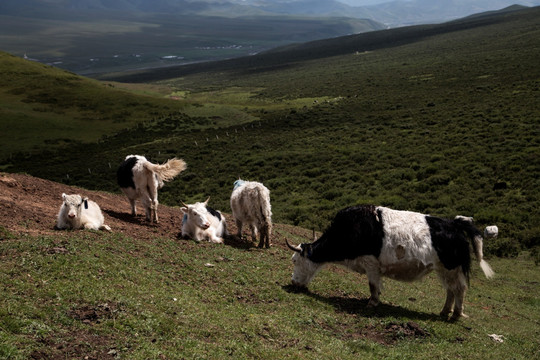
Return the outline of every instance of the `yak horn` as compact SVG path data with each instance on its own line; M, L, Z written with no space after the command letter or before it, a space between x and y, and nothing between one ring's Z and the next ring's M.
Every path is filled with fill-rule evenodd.
M186 208L190 206L186 204L182 201L181 202L182 206L186 207Z
M210 195L204 203L206 205L207 205L210 199Z
M290 244L287 239L285 239L286 241L287 246L292 250L299 253L302 251L300 246L296 246L296 247Z

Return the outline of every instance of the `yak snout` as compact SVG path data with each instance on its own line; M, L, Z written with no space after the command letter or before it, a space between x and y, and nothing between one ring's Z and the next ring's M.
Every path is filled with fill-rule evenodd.
M208 228L212 225L208 222L206 222L202 224L201 227L203 230L209 229Z

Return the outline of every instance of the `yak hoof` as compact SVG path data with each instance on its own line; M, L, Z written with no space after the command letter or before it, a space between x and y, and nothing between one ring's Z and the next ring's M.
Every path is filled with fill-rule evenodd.
M448 317L451 312L450 310L442 310L439 315L440 315L440 317L444 318L448 318Z
M468 318L469 318L469 316L463 313L459 314L454 313L450 318L449 320L451 321L455 321L459 320L460 317L465 319Z

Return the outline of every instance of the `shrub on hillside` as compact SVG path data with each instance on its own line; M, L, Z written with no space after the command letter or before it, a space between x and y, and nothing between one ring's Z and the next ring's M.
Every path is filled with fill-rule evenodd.
M492 255L500 257L517 257L521 250L521 247L518 241L508 238L502 237L498 238L492 239L488 241L484 241L484 253L487 255Z

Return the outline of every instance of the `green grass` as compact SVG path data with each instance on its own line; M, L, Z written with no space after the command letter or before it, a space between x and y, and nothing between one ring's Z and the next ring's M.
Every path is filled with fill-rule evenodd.
M464 308L471 318L454 323L441 321L437 315L444 301L444 292L433 274L423 281L409 284L386 280L381 306L374 310L366 308L368 289L366 278L333 266L323 271L313 280L308 293L294 291L289 285L292 268L289 251L277 246L269 250L244 249L174 239L160 238L145 242L116 234L69 232L53 237L23 237L13 234L0 242L0 357L18 360L35 356L78 358L107 358L107 354L131 359L164 358L325 358L412 359L453 358L482 359L488 356L521 359L538 357L539 277L536 267L527 259L489 259L498 276L490 282L475 268ZM278 225L275 231L280 240L284 237L295 239L287 227ZM488 334L503 335L504 343L495 343ZM416 332L407 331L407 324L412 322Z
M181 102L145 95L138 95L122 90L116 89L111 85L80 77L74 74L30 61L25 61L5 53L0 53L0 130L3 135L3 145L0 151L3 157L15 151L27 151L65 143L88 142L95 142L104 136L152 119L180 111L184 106Z

